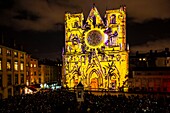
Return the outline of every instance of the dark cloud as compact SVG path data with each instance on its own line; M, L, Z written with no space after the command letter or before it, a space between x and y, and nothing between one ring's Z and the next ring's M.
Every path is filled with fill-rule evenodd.
M165 48L170 48L170 31L169 33L170 27L170 19L156 19L145 22L133 24L129 24L127 28L127 35L128 43L130 43L130 49L132 52L139 51L146 51L160 49L158 50L163 50Z
M170 48L170 44L168 43L170 43L170 39L168 38L164 38L166 39L160 39L153 41L148 41L147 43L143 44L130 47L131 52L137 52L135 51L144 52L149 52L151 50L158 50L159 51L160 50L161 51L165 49L166 48Z
M83 11L86 20L94 2L101 16L104 16L106 9L114 9L118 8L122 5L126 5L127 9L127 43L130 43L130 47L131 51L138 51L136 50L142 51L146 50L147 51L151 49L155 50L156 49L162 49L169 46L170 38L170 31L169 33L170 25L170 12L169 14L170 6L170 0L0 0L0 11L1 15L0 20L0 27L1 32L4 32L4 37L11 39L11 37L15 37L17 41L24 45L25 47L30 49L26 49L39 57L51 57L53 58L58 55L60 56L62 48L64 45L64 26L63 28L64 20L64 16L65 12L69 12L74 13ZM57 31L63 31L59 33Z
M104 16L104 13L106 9L120 8L120 5L125 4L127 7L128 16L133 17L136 22L141 22L145 20L156 18L167 19L165 18L170 18L170 12L169 14L170 6L170 1L168 0L119 0L121 1L115 0L64 0L9 0L10 5L8 7L7 2L3 2L1 3L3 7L1 13L1 19L0 24L6 26L12 27L16 29L23 30L33 30L40 31L55 30L56 24L57 23L63 23L64 21L64 15L66 11L74 12L78 12L82 11L85 15L86 18L91 8L93 3L95 3L98 9L102 16ZM22 12L24 12L25 10L25 14L21 13ZM22 17L22 19L20 18L18 17Z

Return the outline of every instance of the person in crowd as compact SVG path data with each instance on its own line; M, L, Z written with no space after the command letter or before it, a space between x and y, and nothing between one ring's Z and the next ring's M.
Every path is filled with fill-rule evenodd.
M105 95L107 94L101 95L95 95L91 93L90 94L86 93L84 96L84 101L80 106L76 99L76 94L73 92L59 90L59 91L40 92L35 94L31 94L15 96L7 99L1 100L0 105L0 113L53 113L170 113L170 98L166 96L162 96L146 95L141 96L137 95L138 96L132 95L128 96L122 95Z

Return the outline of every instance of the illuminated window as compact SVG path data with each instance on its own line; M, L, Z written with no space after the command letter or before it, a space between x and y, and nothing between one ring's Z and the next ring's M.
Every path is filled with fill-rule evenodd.
M7 70L11 70L11 61L9 61L11 60L7 61Z
M143 61L146 61L146 58L143 58Z
M142 58L139 58L139 61L142 61Z
M20 55L21 58L24 58L24 54L22 52Z
M62 66L62 64L59 65Z
M36 67L36 64L34 64L34 67Z
M29 71L28 72L27 70L26 75L29 75Z
M24 69L24 63L21 63L20 66L20 70L23 71Z
M33 64L30 64L30 67L33 67Z
M18 57L18 52L14 51L14 56L17 57Z
M18 62L16 60L14 63L14 70L18 70Z
M7 55L10 56L11 55L11 51L9 50L7 50Z
M2 70L2 60L0 58L0 70Z

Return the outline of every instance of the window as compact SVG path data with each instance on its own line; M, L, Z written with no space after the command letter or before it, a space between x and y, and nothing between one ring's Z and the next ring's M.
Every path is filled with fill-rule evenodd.
M41 83L41 78L39 78L39 83Z
M77 21L75 23L74 21L74 26L76 29L79 25L78 26L78 21Z
M34 73L34 76L36 76L36 70Z
M29 71L27 71L26 73L27 77L29 75Z
M33 72L31 72L31 76L33 76Z
M2 73L1 75L0 73L0 87L2 87L3 83Z
M18 52L14 51L14 56L17 57L18 57Z
M20 55L21 58L24 58L24 54L22 52Z
M14 64L14 70L16 70L17 72L18 68L18 61L15 61Z
M11 70L11 61L9 60L7 60L7 70Z
M146 61L146 58L143 58L143 61Z
M2 54L2 48L0 48L0 54Z
M34 64L34 67L36 67L36 64Z
M167 60L167 65L169 62L169 60Z
M114 14L112 16L111 14L110 20L111 25L112 24L116 24L116 15Z
M11 55L11 51L9 50L7 50L7 55L10 56Z
M23 61L20 65L20 70L23 71L24 69L24 65Z
M15 74L15 84L18 84L18 74Z
M9 88L8 91L8 97L11 97L12 95L12 88Z
M24 82L24 74L21 74L21 84L25 83Z
M33 67L32 63L31 65L30 63L30 67Z
M2 59L0 59L0 70L2 70Z
M12 85L12 78L10 74L7 76L7 81L8 79L7 83L8 85Z

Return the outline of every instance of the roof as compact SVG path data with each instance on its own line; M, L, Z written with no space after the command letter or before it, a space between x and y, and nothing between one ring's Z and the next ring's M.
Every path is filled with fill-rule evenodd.
M170 67L135 67L131 70L136 71L170 71Z
M78 83L77 87L84 87L84 86L80 81L79 84Z

